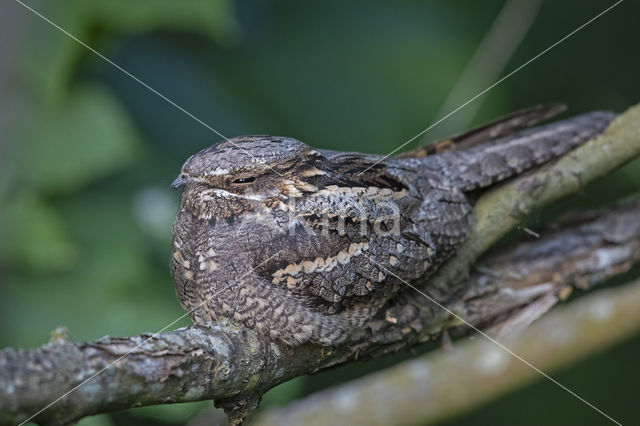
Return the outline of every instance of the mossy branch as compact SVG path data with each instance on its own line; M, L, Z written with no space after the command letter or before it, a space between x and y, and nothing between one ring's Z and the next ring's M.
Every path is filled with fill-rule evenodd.
M451 351L437 351L319 393L314 394L287 406L266 412L252 422L253 426L347 424L352 426L397 424L400 418L403 424L433 424L471 409L534 380L545 380L537 371L485 338L457 343ZM596 292L552 312L512 339L501 340L509 349L545 373L549 373L637 333L640 329L640 279L625 286ZM612 416L612 425L617 422L614 413L603 413L602 424L607 423L607 417ZM569 400L572 396L558 388L560 398L563 394ZM592 409L585 404L585 410Z
M39 412L34 421L43 424L67 424L89 415L137 406L213 399L235 420L242 418L257 405L262 394L272 387L294 377L365 357L373 357L399 350L436 337L447 330L453 333L469 332L441 309L408 291L385 310L386 317L374 319L363 328L355 331L347 344L334 348L305 345L293 348L269 340L228 321L221 321L209 328L189 327L165 333L124 338L104 338L93 342L75 343L59 332L50 343L35 349L5 349L0 352L0 423L12 424L22 421ZM491 245L519 223L526 214L572 192L640 155L640 106L636 106L618 117L605 132L547 167L512 181L484 195L476 205L473 231L467 242L423 289L473 323L503 334L527 325L527 318L539 316L562 296L567 284L598 281L625 270L638 259L631 247L638 242L633 233L609 244L626 250L627 256L609 257L611 263L601 262L586 270L571 269L580 263L571 260L583 252L567 250L555 252L549 259L565 260L563 272L567 282L545 286L533 280L508 285L510 297L506 297L500 284L486 286L468 277L471 267ZM640 216L627 205L599 215L599 220L612 220L620 215L637 224ZM568 226L564 239L583 231ZM502 265L519 265L515 258ZM592 255L604 247L591 246ZM591 232L604 232L596 226ZM519 261L527 260L526 251Z

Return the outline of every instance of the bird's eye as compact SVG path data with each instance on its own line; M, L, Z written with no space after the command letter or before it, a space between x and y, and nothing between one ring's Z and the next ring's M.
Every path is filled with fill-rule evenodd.
M243 178L238 178L232 181L232 183L237 184L243 184L250 183L254 181L255 181L255 177L241 177Z

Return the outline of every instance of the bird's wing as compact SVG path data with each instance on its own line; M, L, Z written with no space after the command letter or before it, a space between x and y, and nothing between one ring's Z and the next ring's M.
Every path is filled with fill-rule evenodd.
M566 105L560 104L543 104L520 110L500 118L494 121L471 130L437 142L405 152L398 154L397 158L408 158L423 157L453 150L464 150L482 143L498 138L513 134L518 131L535 125L557 115L566 110Z

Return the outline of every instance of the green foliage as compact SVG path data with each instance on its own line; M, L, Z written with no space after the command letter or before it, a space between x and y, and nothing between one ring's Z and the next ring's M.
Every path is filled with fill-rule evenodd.
M4 262L15 266L36 271L47 271L72 268L78 256L78 249L64 228L64 224L61 219L52 208L40 199L33 192L29 192L20 197L12 200L3 211L4 217L2 231L3 243L0 247L0 254Z
M139 142L138 135L129 118L113 94L98 86L89 86L85 85L74 88L67 98L57 107L45 112L32 139L47 142L29 145L26 154L31 164L29 172L24 178L37 189L44 192L62 191L69 192L79 189L96 180L112 173L136 160L135 150Z
M186 1L164 0L138 0L133 2L126 0L75 0L74 9L79 10L78 19L84 23L93 21L97 24L111 29L128 33L143 33L157 28L184 29L207 35L218 41L228 39L233 29L233 21L231 17L230 3L226 0L194 0Z

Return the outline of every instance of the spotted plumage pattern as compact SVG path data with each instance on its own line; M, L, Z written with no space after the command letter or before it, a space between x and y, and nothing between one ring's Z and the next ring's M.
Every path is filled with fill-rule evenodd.
M469 235L472 207L465 193L486 187L555 158L604 130L614 115L600 111L508 136L508 129L515 130L549 115L549 107L535 112L528 110L526 119L517 114L501 121L499 131L489 125L470 133L474 141L465 145L464 134L445 143L457 149L419 150L392 159L370 154L315 149L291 137L251 136L233 138L204 149L187 160L173 186L184 186L181 205L173 226L170 265L180 302L195 323L204 323L221 318L230 318L271 338L294 346L307 342L323 345L336 345L373 316L408 283L427 286L429 277Z

